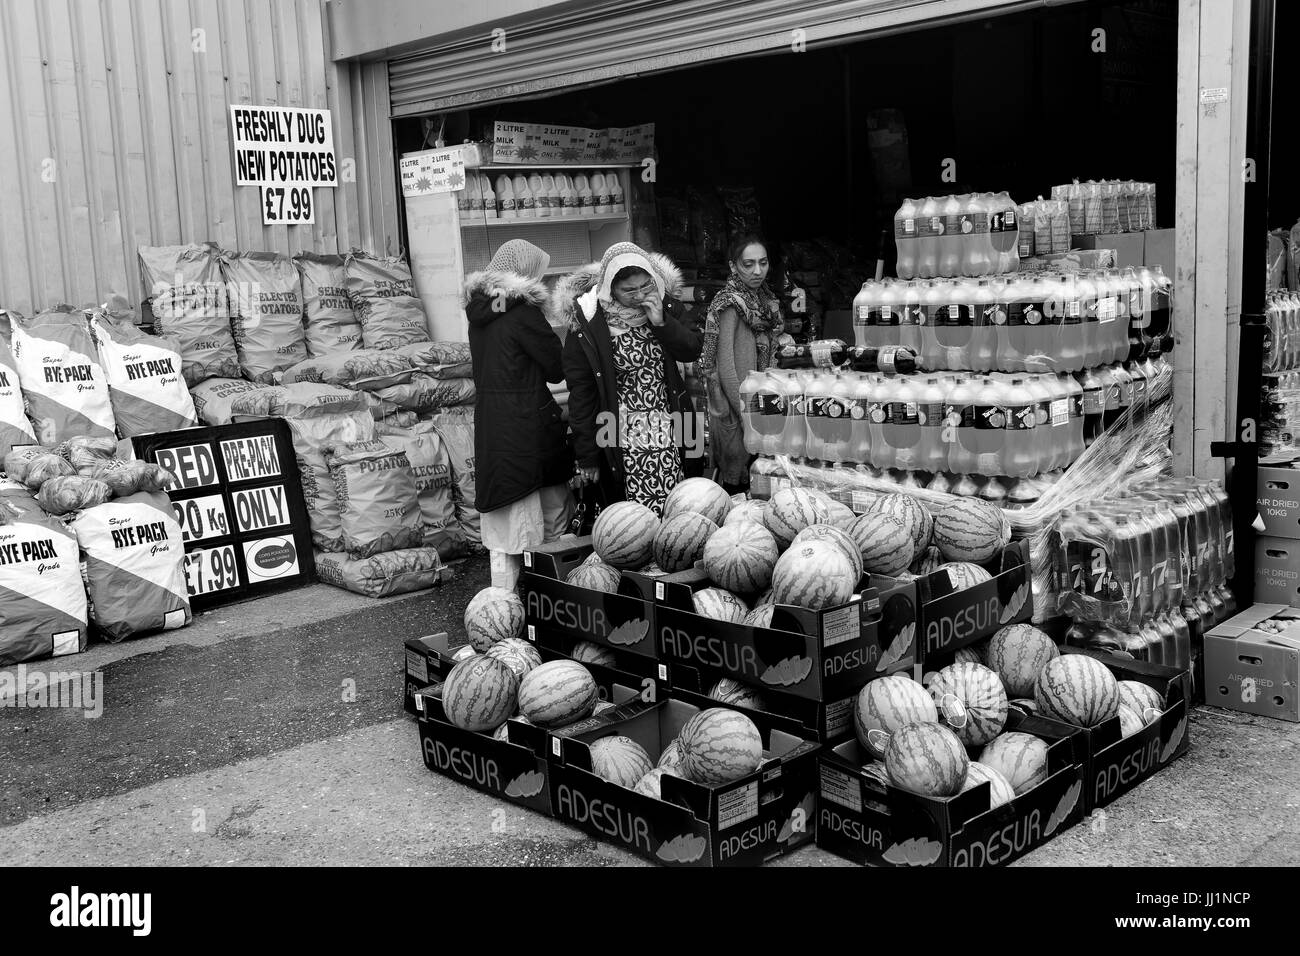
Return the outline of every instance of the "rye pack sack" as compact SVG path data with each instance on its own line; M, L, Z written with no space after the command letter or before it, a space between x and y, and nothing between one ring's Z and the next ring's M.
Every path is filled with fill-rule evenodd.
M35 433L27 416L17 368L11 350L11 314L0 310L0 459L15 446L35 444Z
M183 362L182 373L187 384L193 386L211 377L238 378L241 372L232 332L227 289L221 271L220 250L210 244L138 248L138 254L144 288L150 297L156 327L161 335L176 340L180 348Z
M411 272L404 257L377 257L355 250L345 258L344 264L348 294L361 326L363 347L384 349L430 341L423 306L415 296Z
M59 306L29 319L20 317L13 323L12 354L35 433L41 444L51 447L76 436L114 436L116 432L107 379L85 313L67 306Z
M306 359L307 352L303 318L303 303L298 271L291 259L278 253L264 252L226 252L221 257L222 274L227 283L231 312L231 324L240 365L246 378L254 382L275 384L284 370Z
M169 498L164 494L143 492L83 509L70 523L84 556L92 621L109 641L119 641L126 637L185 626L192 618L187 589L181 528L175 519Z
M352 558L362 558L395 550L420 547L423 543L423 530L416 486L409 460L403 450L389 445L382 437L371 441L332 446L327 457L340 514L344 547Z
M300 277L306 325L306 345L308 356L314 358L362 348L361 327L348 297L343 256L302 253L293 259Z
M110 399L117 427L123 437L188 428L198 424L195 408L183 377L179 342L175 340L142 333L129 316L119 316L100 310L90 316L91 327L98 346L100 359L108 382Z
M18 497L6 496L0 499L0 666L47 657L76 653L85 649L87 641L87 598L80 571L78 544L73 532ZM10 503L23 501L22 506Z

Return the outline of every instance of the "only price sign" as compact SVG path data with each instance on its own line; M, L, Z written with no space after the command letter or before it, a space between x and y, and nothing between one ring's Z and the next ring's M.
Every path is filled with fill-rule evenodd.
M314 224L314 214L313 191L310 187L263 186L261 190L261 201L264 221L264 225L281 224Z

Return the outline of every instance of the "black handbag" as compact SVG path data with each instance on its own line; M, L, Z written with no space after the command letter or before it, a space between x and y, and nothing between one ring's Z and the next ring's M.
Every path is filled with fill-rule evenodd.
M600 484L596 483L577 483L574 489L575 507L569 528L570 532L580 537L590 536L595 522L606 502Z

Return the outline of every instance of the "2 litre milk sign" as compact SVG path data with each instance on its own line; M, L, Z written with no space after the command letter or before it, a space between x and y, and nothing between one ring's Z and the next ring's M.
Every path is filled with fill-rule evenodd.
M142 436L133 440L139 458L157 463L176 475L178 485L169 494L186 549L186 578L191 602L200 609L311 582L315 571L310 543L309 524L288 428L282 420L268 420Z

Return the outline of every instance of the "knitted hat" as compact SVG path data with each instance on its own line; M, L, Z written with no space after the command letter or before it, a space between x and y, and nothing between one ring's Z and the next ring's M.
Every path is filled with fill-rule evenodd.
M532 279L539 279L549 264L550 258L548 253L523 239L511 239L504 243L492 257L489 267L493 271L514 273Z

